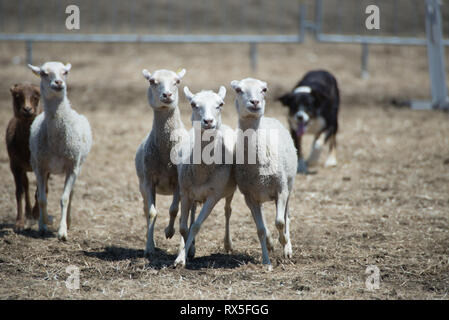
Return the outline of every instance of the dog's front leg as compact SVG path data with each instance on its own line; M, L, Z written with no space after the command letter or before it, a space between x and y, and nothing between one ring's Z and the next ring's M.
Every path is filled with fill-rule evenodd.
M318 163L322 150L324 142L323 136L325 136L321 134L319 134L315 136L310 155L307 160L307 165L311 167L316 165Z
M298 135L295 130L291 128L290 131L295 147L297 150L298 162L297 169L297 173L307 174L308 170L307 164L303 157L302 150L302 135Z

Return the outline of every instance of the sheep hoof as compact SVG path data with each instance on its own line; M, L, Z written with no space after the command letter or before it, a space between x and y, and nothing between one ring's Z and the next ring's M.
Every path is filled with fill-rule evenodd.
M67 231L65 230L60 230L58 233L58 240L63 241L67 241L68 237L67 236Z
M270 264L272 263L267 263L269 264L264 264L265 269L267 272L271 272L273 269L272 265Z
M175 261L174 264L175 269L176 268L180 267L184 268L186 263L184 258L183 258L179 256L178 257Z
M287 258L291 259L292 257L292 249L291 244L289 241L284 247L284 257Z
M21 232L24 228L24 221L17 221L15 225L14 231L17 233Z
M327 168L330 167L336 167L337 165L337 160L335 158L331 157L327 159L324 166Z
M169 228L171 227L166 227L165 229L165 233L166 239L171 239L173 236L175 232L175 229L173 227Z
M226 241L225 239L224 248L225 246L225 250L228 254L229 253L233 251L232 245L232 241Z

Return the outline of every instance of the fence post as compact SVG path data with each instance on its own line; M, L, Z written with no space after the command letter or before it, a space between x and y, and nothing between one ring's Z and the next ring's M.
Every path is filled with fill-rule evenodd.
M446 86L445 65L444 57L445 57L442 37L442 25L440 9L440 0L426 0L426 23L427 43L429 70L431 87L432 101L432 108L440 108L449 109L448 91Z
M362 43L362 54L361 61L362 71L361 76L364 80L365 79L369 78L368 64L369 50L369 45L366 43Z
M257 51L257 44L253 42L251 42L250 45L250 54L251 68L253 72L257 71L257 60L258 56Z
M32 50L33 52L32 45L32 41L28 40L25 42L26 48L26 63L28 64L32 64Z

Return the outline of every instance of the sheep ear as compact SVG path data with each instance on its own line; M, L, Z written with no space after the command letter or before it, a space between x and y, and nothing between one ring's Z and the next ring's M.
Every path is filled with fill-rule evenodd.
M187 71L183 68L182 70L177 73L177 74L180 80L181 79L184 77L184 76L186 72Z
M226 88L224 86L220 86L218 93L218 94L221 98L223 101L226 95Z
M239 81L235 80L232 80L230 84L233 89L238 93L240 93L242 91L240 87L239 86Z
M36 66L34 66L30 64L28 64L28 66L32 71L35 75L40 76L41 70L41 68Z
M64 70L67 72L69 72L70 71L72 66L70 65L72 64L68 63L64 66Z
M17 88L18 84L14 84L11 88L10 86L10 93L13 94L15 93L15 89Z
M144 69L143 68L142 73L145 79L147 79L149 81L151 77L151 73L146 69Z
M186 85L184 88L185 97L186 96L189 101L191 101L192 100L194 95L189 89Z

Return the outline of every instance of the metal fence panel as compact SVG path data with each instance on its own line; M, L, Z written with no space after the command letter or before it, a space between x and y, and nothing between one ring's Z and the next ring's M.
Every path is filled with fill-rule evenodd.
M18 0L14 1L0 0L0 40L35 41L78 41L101 42L255 42L302 42L304 34L301 19L300 1L296 0L273 1L269 0L230 0L226 1L212 0L132 0L128 1L110 0ZM65 28L65 8L72 3L80 8L81 23L80 30L69 30Z
M426 38L426 1L420 0L316 0L315 20L316 26L316 37L319 42L349 43L372 44L405 45L427 45ZM365 21L367 17L365 10L368 5L376 5L380 10L380 29L368 30L365 25ZM443 5L441 10L444 22L446 16L449 21L449 8ZM443 25L443 34L449 35L449 24ZM444 45L449 45L449 38L442 41Z

